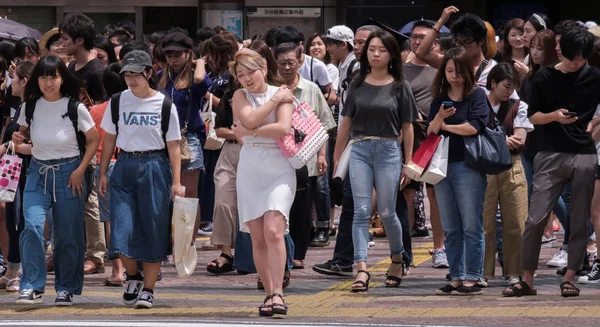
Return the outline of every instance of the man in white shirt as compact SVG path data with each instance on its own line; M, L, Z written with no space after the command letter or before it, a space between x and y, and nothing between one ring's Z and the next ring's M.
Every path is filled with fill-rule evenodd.
M302 52L301 62L298 71L303 78L317 84L322 90L325 89L331 90L333 87L331 79L328 72L327 67L323 62L304 53L304 35L298 28L291 26L285 26L279 30L275 38L275 46L284 43L289 43L289 42L297 44L300 48ZM329 97L328 102L329 106L335 103L335 97Z

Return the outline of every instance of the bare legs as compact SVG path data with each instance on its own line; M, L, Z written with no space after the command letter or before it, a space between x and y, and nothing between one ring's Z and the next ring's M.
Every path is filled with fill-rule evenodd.
M278 211L268 211L263 216L248 222L247 225L250 231L252 241L254 262L264 287L266 295L271 295L276 293L283 294L282 282L286 263L286 250L283 236L286 228L285 217ZM275 297L272 303L283 303L280 297ZM271 303L267 300L267 304Z

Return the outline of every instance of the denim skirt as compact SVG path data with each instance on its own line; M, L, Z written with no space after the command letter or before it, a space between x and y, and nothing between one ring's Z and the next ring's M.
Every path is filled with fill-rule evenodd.
M201 138L201 134L196 132L189 131L184 135L187 139L189 148L190 148L191 160L190 162L182 164L181 169L186 170L202 169L205 167L204 160L204 153L203 146Z
M171 223L170 214L172 178L171 168L166 153L162 152L157 152L137 154L121 152L114 167L110 181L110 219L112 232L110 242L110 256L120 254L137 261L152 262L160 262L165 260L170 251L171 245L170 227Z

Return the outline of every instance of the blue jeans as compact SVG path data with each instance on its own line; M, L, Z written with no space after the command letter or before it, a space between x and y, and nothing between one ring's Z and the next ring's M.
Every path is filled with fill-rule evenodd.
M20 246L22 265L21 289L34 289L41 292L45 292L46 280L46 269L44 247L44 226L48 212L52 210L54 218L54 248L53 255L55 271L55 291L66 291L79 296L82 291L84 275L83 266L85 255L84 224L83 213L87 186L84 179L84 196L74 195L68 186L68 182L72 173L80 164L80 159L76 158L54 160L39 160L33 159L27 173L27 178L24 193L24 209L25 225L20 237Z
M364 140L353 144L350 160L350 181L352 186L354 203L354 216L352 232L354 247L354 261L367 261L367 254L369 234L369 226L372 209L372 193L374 185L377 190L377 207L389 240L391 255L403 254L402 230L400 222L396 214L396 203L402 164L400 142L396 140Z
M462 162L449 162L447 172L447 177L434 186L440 213L445 239L444 243L448 259L450 274L453 281L467 280L472 281L480 280L483 274L484 246L483 217L483 207L487 182L485 175L469 167Z

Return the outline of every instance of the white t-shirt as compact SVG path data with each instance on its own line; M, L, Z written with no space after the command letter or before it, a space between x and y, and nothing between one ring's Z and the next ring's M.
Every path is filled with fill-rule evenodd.
M327 64L327 67L329 75L332 81L332 84L333 88L336 92L338 91L339 81L339 72L338 68L334 65L330 63L331 64Z
M525 129L527 133L528 133L534 130L534 126L529 120L527 116L528 112L528 105L524 101L520 101L519 106L516 117L513 122L513 128L521 128ZM497 115L500 105L492 106L492 108ZM489 90L487 93L489 94Z
M319 60L308 55L305 55L304 61L298 70L301 76L305 79L313 82L320 86L324 86L332 83L327 67L323 62ZM311 76L311 61L312 63L312 79Z
M80 155L77 139L76 132L71 121L67 115L69 98L65 97L57 101L50 102L42 98L37 100L31 123L30 133L32 144L32 154L34 158L41 160L52 160L76 157ZM89 112L83 104L80 104L77 109L78 115L78 130L86 132L95 126L92 118ZM26 109L26 104L24 104L18 119L18 124L22 126L28 126L25 115Z
M122 92L120 99L119 118L118 122L119 126L119 130L116 142L116 146L124 151L128 152L157 150L164 149L166 145L163 140L161 125L161 114L163 101L165 96L159 92L154 96L147 98L138 98L129 90ZM166 136L166 141L175 141L181 139L178 116L176 107L172 104L170 114L169 127ZM111 102L109 101L101 123L101 128L113 135L117 134L116 127L112 120L111 109Z

